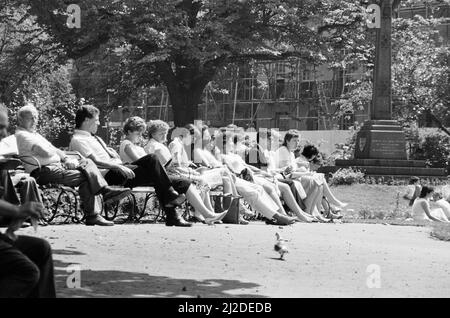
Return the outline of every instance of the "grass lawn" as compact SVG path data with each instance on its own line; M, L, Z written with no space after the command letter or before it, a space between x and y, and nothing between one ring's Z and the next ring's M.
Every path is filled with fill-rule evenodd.
M408 206L408 201L403 199L403 195L406 191L406 186L371 185L364 184L358 184L349 186L336 186L331 188L333 192L341 201L349 203L347 210L343 212L344 217L343 222L350 223L378 223L394 225L429 226L430 222L418 222L411 219L411 207ZM433 231L433 236L450 239L450 226L445 226L445 224L435 224Z

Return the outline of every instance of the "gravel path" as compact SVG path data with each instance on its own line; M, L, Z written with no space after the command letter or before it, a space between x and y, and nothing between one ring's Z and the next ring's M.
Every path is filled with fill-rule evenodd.
M161 224L117 225L113 227L89 227L81 225L67 225L40 227L36 234L29 228L21 230L20 234L36 235L48 239L54 250L58 297L326 297L448 297L450 293L450 244L430 238L430 228L360 224L298 224L288 227L269 226L258 222L253 222L249 225L224 225L208 226L198 223L192 228L167 227ZM290 251L285 261L280 261L273 248L277 231L287 240ZM67 270L70 264L78 264L80 268L80 288L67 288L67 278L72 272ZM367 281L377 277L377 273L372 271L371 263L380 268L380 288L368 288Z

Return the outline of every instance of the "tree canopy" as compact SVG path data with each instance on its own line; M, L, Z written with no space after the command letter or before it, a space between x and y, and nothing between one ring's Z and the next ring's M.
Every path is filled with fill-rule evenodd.
M291 57L301 57L312 62L325 61L332 50L353 45L351 37L345 35L361 27L364 15L362 7L353 1L277 0L134 0L112 1L101 0L93 2L89 0L66 1L62 0L22 0L30 4L30 13L36 15L38 22L48 34L57 40L69 58L79 58L93 51L109 48L120 58L116 84L116 95L126 95L136 88L162 84L167 87L173 108L175 125L183 125L196 119L198 114L197 108L205 87L223 67L230 63L245 59L281 60ZM67 28L66 23L68 16L66 10L69 3L79 4L81 11L81 28Z
M426 112L430 112L443 122L448 124L450 120L450 47L445 45L436 27L442 20L433 18L426 19L420 16L416 16L412 19L394 19L393 23L392 46L393 53L392 66L393 114L395 119L408 122L416 120ZM339 108L341 114L361 109L371 102L372 92L372 70L370 66L364 77L360 80L348 84L346 92L335 103ZM369 61L374 59L369 56Z
M27 11L27 6L17 1L13 1L9 0L4 2L0 8L0 101L8 103L12 100L17 92L24 88L28 79L50 72L59 66L60 60L60 52L54 40L50 38L46 32L37 24L36 18Z

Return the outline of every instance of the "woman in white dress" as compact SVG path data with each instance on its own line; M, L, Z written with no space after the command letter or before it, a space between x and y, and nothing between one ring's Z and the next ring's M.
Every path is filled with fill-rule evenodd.
M433 187L423 186L420 194L418 198L414 202L412 207L412 211L413 217L416 221L433 221L449 223L449 219L441 208L431 209L430 204L430 200L434 193Z
M198 190L191 180L182 177L182 176L170 173L170 169L167 169L168 163L170 160L170 151L161 143L152 143L155 147L147 147L148 151L138 145L143 133L146 129L146 125L143 119L139 117L132 117L127 119L123 128L125 136L124 140L120 143L120 149L119 153L121 158L124 163L130 163L135 161L149 153L153 153L157 155L161 163L165 167L169 176L173 182L175 190L180 191L185 194L188 201L193 207L197 215L207 224L212 224L221 220L226 215L227 211L218 214L214 213L212 208L208 208L202 199ZM162 140L163 138L158 135L159 140ZM161 123L153 123L157 125ZM155 132L153 135L156 136Z
M324 222L328 222L330 220L323 217L319 212L322 207L322 197L325 196L331 204L333 204L340 208L344 208L347 204L339 201L333 196L329 188L323 175L313 172L309 170L309 160L295 159L294 150L298 148L300 135L295 131L290 130L285 134L284 141L281 147L277 149L274 155L275 167L286 178L299 179L307 195L305 200L306 212Z

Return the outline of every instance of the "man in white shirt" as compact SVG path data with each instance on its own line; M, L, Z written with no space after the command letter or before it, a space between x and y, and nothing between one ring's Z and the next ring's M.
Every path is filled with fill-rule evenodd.
M70 158L62 151L55 147L41 135L36 132L36 127L38 120L38 111L33 105L29 104L19 109L17 116L18 122L18 126L16 130L17 145L19 154L24 164L24 168L40 184L56 183L74 187L79 187L79 192L86 218L86 225L94 225L109 226L114 224L105 220L99 213L95 203L95 195L102 195L105 203L114 202L130 194L130 190L122 188L110 188L95 164L90 160L84 158L80 160Z
M74 134L70 143L69 149L73 151L77 151L87 158L91 159L103 173L108 184L115 185L121 185L132 188L140 186L153 186L166 214L166 226L190 226L193 225L185 221L179 216L175 210L176 206L184 202L186 197L175 190L166 172L155 155L148 155L143 157L129 165L123 164L118 153L107 145L101 138L95 135L97 131L99 123L99 110L95 107L91 105L83 105L77 110L75 120L75 129Z
M24 173L17 173L15 172L11 174L9 170L13 170L17 165L14 161L21 162L16 159L10 158L18 155L16 140L14 135L8 137L7 129L9 124L7 108L2 104L0 104L0 176L0 187L3 187L3 193L0 197L13 204L17 204L29 202L37 202L42 203L42 199L37 185L35 179ZM20 199L17 195L16 190L17 187L20 197Z

